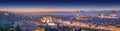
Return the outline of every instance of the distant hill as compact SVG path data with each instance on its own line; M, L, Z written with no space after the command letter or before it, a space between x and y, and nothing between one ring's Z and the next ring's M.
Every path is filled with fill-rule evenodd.
M43 11L40 11L36 12L32 12L22 13L20 14L31 15L75 15L76 11L70 12L72 11L49 11L43 12L45 11L41 12ZM79 11L79 15L91 16L95 15L93 16L99 16L102 11ZM112 11L113 11L115 10L112 10L108 11L110 10L106 10L105 12L104 10L104 14L107 16L109 16L111 12ZM119 12L120 14L120 10L116 10L114 11L116 12L118 16L120 16ZM16 12L14 13L18 13L20 12ZM12 13L13 13L13 12L12 11Z
M62 11L58 12L42 12L30 13L25 13L23 14L30 15L75 15L76 11L71 12L67 12ZM95 16L99 16L102 11L79 11L79 15L80 15L93 16L94 15ZM104 11L104 13L106 16L110 15L111 11ZM120 14L120 10L117 11L114 12L116 12L118 16L120 16L119 12Z

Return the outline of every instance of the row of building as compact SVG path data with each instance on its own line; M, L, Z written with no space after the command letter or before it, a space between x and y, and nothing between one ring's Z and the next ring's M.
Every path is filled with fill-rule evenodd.
M108 16L105 15L103 11L100 15L100 16L97 17L102 18L118 18L118 17L115 11L112 11L110 15Z
M103 11L98 17L99 18L110 18L114 19L119 18L116 13L115 11L112 11L109 16L106 16ZM76 13L75 18L79 20L88 20L91 19L86 16L80 15L79 16L79 11L76 11Z

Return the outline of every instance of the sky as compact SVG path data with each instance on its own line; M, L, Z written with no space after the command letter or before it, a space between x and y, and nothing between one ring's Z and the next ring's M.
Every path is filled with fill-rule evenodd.
M94 10L98 11L109 10L120 10L120 3L119 5L120 1L118 0L0 0L0 10L4 11L8 11L19 12L24 12L22 11L27 12L31 12L35 11L33 12L40 11L73 11L78 10L89 11L93 11L91 10L95 11Z

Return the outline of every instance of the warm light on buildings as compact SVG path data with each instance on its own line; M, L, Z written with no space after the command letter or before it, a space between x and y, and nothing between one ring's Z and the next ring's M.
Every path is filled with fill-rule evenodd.
M6 16L10 15L9 14L8 12L4 11L0 11L0 13Z
M101 12L100 16L97 17L104 18L105 17L104 12Z
M44 17L40 20L43 22L49 23L53 22L53 18L51 16L48 16Z
M64 20L60 19L57 19L57 22L62 22Z
M38 28L33 31L45 31L45 28Z
M101 12L100 16L97 17L102 18L118 18L116 12L114 11L113 10L109 16L105 16L103 11L102 14Z
M79 11L77 9L75 17L77 20L87 20L89 19L85 16L83 16L79 15Z
M37 21L32 22L37 25L39 25L39 22Z
M10 14L6 12L6 13L3 14L7 16Z
M115 11L112 11L110 15L112 17L116 17L117 16Z
M48 25L55 26L58 24L52 23L48 23Z

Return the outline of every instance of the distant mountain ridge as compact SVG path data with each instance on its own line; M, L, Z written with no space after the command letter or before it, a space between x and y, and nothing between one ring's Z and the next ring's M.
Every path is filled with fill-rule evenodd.
M26 14L29 15L27 14L36 15L75 15L76 11L71 12L67 11L69 12L65 11L49 11L47 12L35 12L23 13L20 14ZM101 12L103 12L103 11L83 11L79 11L79 15L81 15L92 16L92 15L99 16ZM104 12L105 15L108 16L110 15L111 11L115 11L113 10L109 11L105 11ZM120 11L120 10L115 10L116 13L119 17L120 15L120 13L119 15ZM18 12L9 12L12 13L20 13Z

